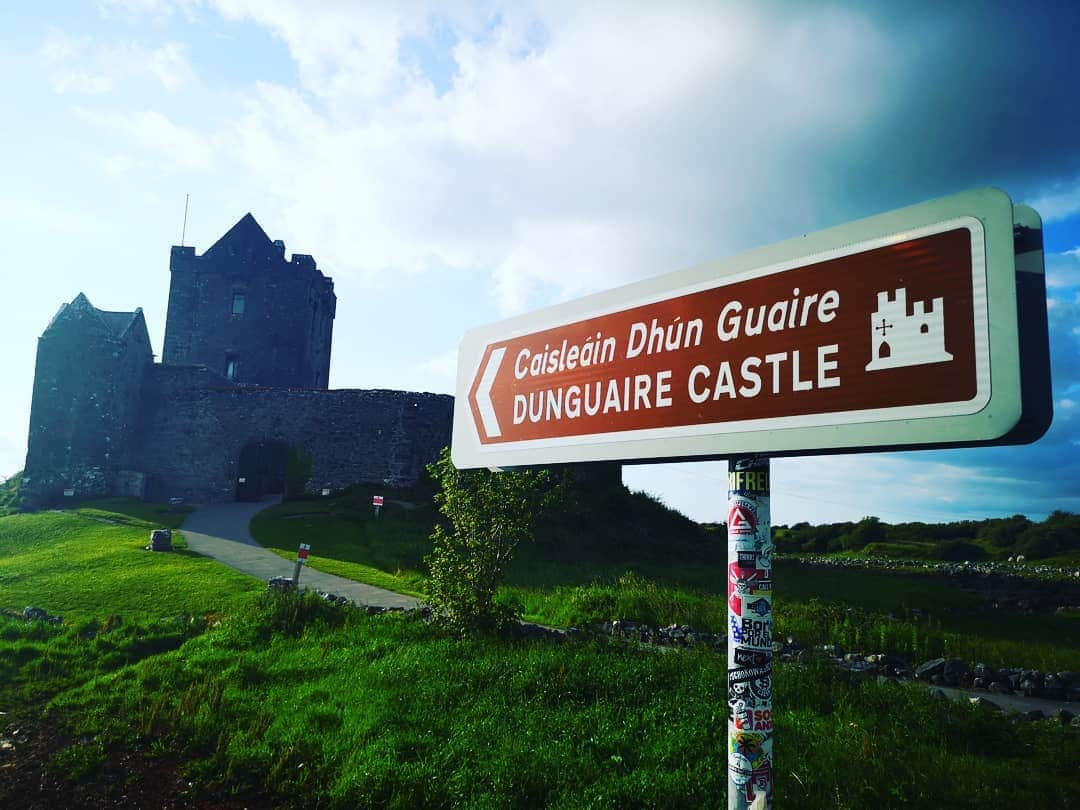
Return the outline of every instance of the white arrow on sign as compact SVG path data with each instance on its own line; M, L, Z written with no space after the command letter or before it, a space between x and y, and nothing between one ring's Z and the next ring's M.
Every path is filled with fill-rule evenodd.
M475 396L476 403L480 414L484 429L489 439L502 436L490 395L491 390L507 348L501 347L492 351Z

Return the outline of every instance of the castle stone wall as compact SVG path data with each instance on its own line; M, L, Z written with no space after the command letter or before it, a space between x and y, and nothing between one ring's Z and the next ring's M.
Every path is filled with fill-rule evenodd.
M112 493L118 470L133 463L138 451L135 435L139 420L140 392L144 373L153 360L142 313L109 313L96 310L81 294L70 304L65 305L39 339L32 400L28 450L22 492L27 505L40 506L60 500L69 488L77 498L101 496Z
M278 442L301 449L313 459L308 490L337 489L356 483L413 484L425 468L450 441L453 398L446 395L377 390L271 389L231 385L221 377L202 367L154 366L143 391L144 419L141 431L142 470L146 475L148 499L179 497L195 502L232 501L236 496L240 452L247 444Z

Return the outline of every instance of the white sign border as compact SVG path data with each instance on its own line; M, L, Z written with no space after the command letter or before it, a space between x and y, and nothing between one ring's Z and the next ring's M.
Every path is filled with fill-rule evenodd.
M998 189L978 189L853 222L720 261L646 280L470 331L461 339L452 454L457 467L498 467L600 460L657 460L694 457L717 458L755 453L778 455L845 449L852 451L993 440L1007 433L1020 417L1019 365L1011 199ZM488 345L564 325L906 241L965 226L971 234L977 392L974 400L683 426L481 445L467 397Z

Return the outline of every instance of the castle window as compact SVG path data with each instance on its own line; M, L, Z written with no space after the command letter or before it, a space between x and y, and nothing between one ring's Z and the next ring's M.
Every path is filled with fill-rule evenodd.
M226 356L226 369L225 374L227 380L234 381L237 379L238 367L238 359L234 356Z
M920 333L923 334L927 334L929 333L929 329L928 324L924 323L920 326Z
M241 292L236 292L233 294L231 311L232 315L243 315L245 311L245 295Z

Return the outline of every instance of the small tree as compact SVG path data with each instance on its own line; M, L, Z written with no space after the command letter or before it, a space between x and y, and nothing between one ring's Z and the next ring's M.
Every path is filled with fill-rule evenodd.
M295 498L304 493L307 484L311 477L313 461L313 455L306 451L301 445L289 447L287 457L285 499Z
M448 449L444 448L438 460L427 468L431 476L441 487L434 500L451 526L437 525L431 537L434 547L425 560L430 570L428 595L434 609L450 626L462 631L491 631L500 628L511 618L507 610L499 608L493 600L517 545L524 540L532 540L536 520L552 502L558 490L549 470L501 472L497 473L486 470L458 470L452 463Z

